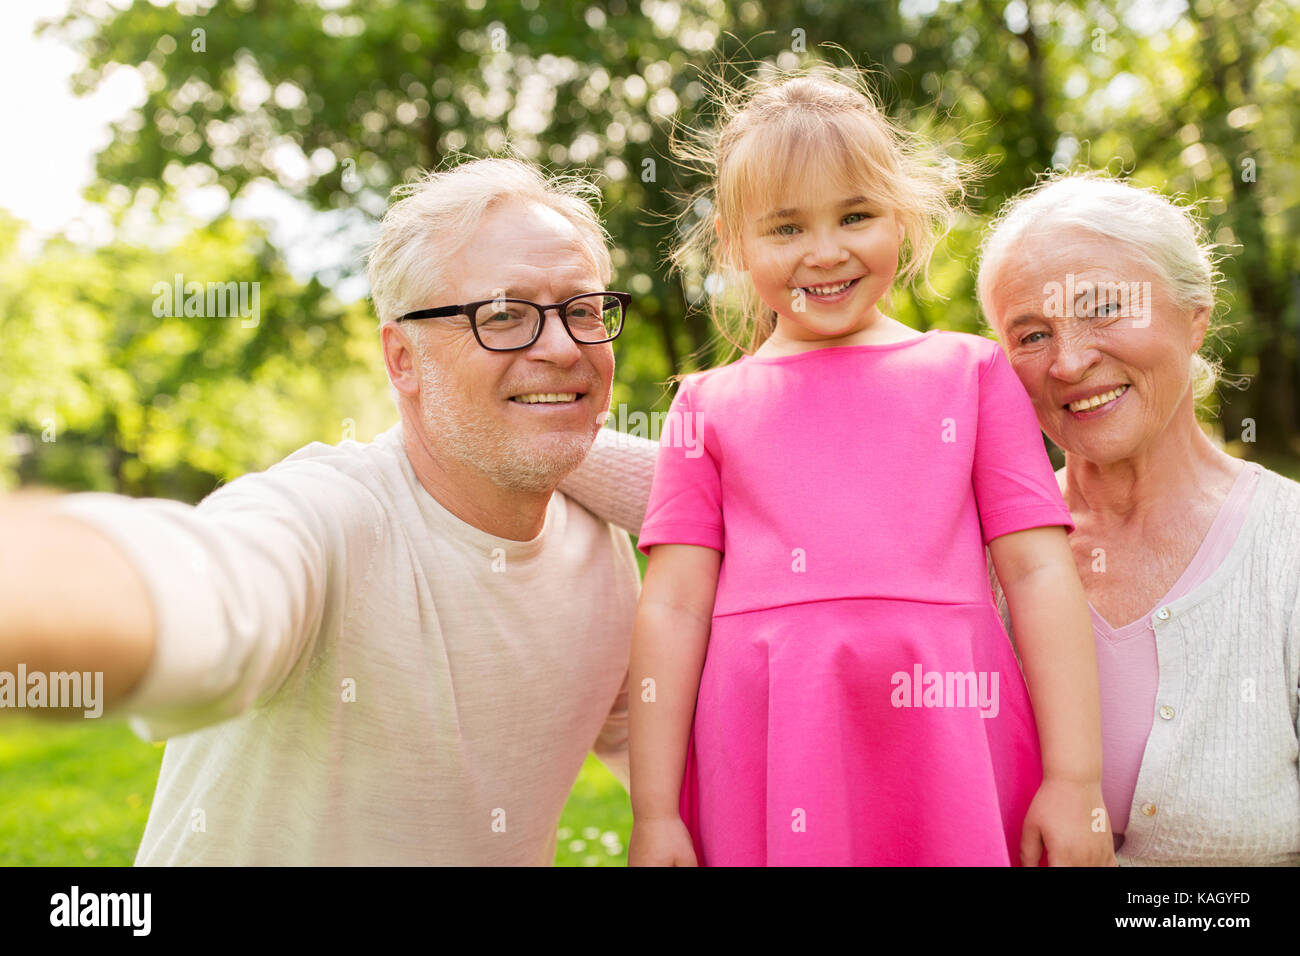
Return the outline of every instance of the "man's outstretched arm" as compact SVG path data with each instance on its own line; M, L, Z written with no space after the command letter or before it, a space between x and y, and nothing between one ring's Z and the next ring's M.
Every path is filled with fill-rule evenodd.
M143 580L123 553L109 539L90 525L58 511L51 496L0 495L0 670L15 674L22 663L28 672L90 671L103 673L103 705L109 707L126 697L142 678L155 652L156 628L152 604Z
M104 671L106 708L117 702L138 735L154 741L234 718L270 699L295 669L320 632L329 608L335 623L344 611L349 573L363 575L374 554L384 516L374 498L356 480L313 461L290 461L224 485L197 506L159 499L137 500L102 493L43 498L39 503L6 500L0 526L0 670L19 663L32 671Z

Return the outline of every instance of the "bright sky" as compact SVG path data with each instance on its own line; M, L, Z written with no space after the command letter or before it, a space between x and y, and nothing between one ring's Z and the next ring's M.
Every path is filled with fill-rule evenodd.
M36 22L63 14L68 0L25 0L0 4L0 87L7 92L0 100L0 128L6 131L6 147L0 155L0 205L47 235L66 226L86 209L79 192L92 178L94 155L109 142L109 123L144 100L144 91L132 70L119 70L92 97L78 98L70 91L69 80L77 65L77 56L59 41L33 37Z
M106 213L81 199L81 190L93 180L94 156L111 140L110 123L145 101L145 92L133 68L116 69L90 97L74 96L69 81L78 64L78 55L58 40L33 36L37 22L64 14L69 0L3 0L0 4L0 89L17 92L0 97L0 128L6 131L6 148L0 152L0 206L34 227L27 246L63 230L75 241L109 242L113 235ZM340 238L329 235L339 219L317 214L282 191L270 186L252 190L233 207L236 215L252 216L250 206L271 230L275 243L286 252L289 268L301 281L323 267L346 264L355 266L370 229L354 229ZM354 279L334 289L347 302L366 294L364 279ZM193 204L193 212L210 216L220 210L200 201Z

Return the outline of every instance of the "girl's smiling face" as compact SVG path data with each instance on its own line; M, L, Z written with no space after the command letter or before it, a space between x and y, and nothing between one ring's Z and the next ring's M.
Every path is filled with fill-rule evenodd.
M814 188L784 195L774 207L747 210L737 250L740 268L747 271L760 298L777 313L775 336L795 341L818 342L840 339L868 329L881 318L876 304L890 290L897 268L902 231L892 211L862 194L838 194Z
M1042 428L1059 447L1095 464L1109 464L1138 455L1163 433L1183 403L1191 403L1191 358L1204 342L1210 309L1179 310L1153 267L1117 243L1082 229L1023 238L1002 263L990 296L991 322L1033 404Z

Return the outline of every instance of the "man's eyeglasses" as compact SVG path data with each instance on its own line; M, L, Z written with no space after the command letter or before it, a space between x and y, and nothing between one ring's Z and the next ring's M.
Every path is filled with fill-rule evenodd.
M630 293L606 291L576 295L559 303L545 305L522 299L500 298L414 311L401 316L398 321L441 317L468 316L476 340L483 348L494 351L508 351L528 348L538 340L548 311L555 310L569 335L579 344L592 345L612 341L620 334L631 297Z

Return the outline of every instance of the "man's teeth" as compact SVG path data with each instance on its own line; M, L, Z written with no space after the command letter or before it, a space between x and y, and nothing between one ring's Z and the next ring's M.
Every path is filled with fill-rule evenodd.
M824 286L814 286L804 287L805 291L815 295L831 295L836 294L845 290L852 285L854 280L849 280L839 284Z
M1126 391L1129 386L1125 385L1088 399L1082 400L1068 404L1069 411L1078 413L1102 405L1117 398Z
M552 403L571 402L577 400L577 393L532 393L524 395L514 396L511 401L533 404L538 403Z

